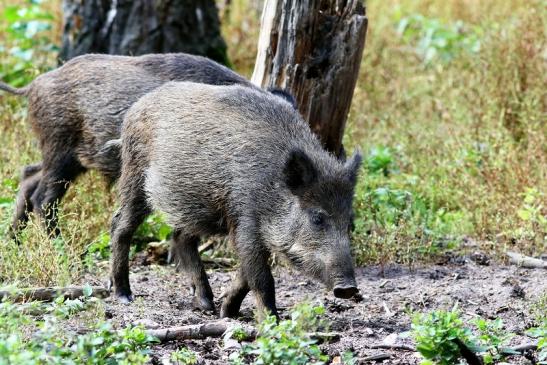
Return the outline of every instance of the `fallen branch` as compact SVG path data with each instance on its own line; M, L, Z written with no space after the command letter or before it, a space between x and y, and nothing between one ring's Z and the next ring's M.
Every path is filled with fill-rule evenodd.
M547 269L547 262L540 259L527 256L511 251L507 251L506 254L509 258L509 262L512 264L517 265L521 267L528 268L540 268Z
M501 348L500 350L500 354L505 355L515 355L514 352L524 353L525 351L532 350L537 350L538 345L537 342L533 342L535 343L530 343L524 344L509 348Z
M211 239L210 239L198 247L198 251L201 255L204 252L209 250L212 249L215 244L215 241Z
M203 263L207 264L211 264L222 267L231 267L235 265L235 260L228 258L217 258L203 257L202 259Z
M225 320L218 321L200 324L173 327L162 329L146 330L147 334L158 338L162 343L176 340L199 339L203 339L209 337L221 337L229 330L237 327L241 327L248 337L248 339L254 339L256 336L256 331L253 327L247 326L243 326L238 322Z
M195 340L204 339L209 337L218 338L222 336L229 331L239 328L245 333L245 340L254 340L258 332L253 326L245 325L240 322L227 319L217 321L191 325L172 327L161 329L152 329L146 330L146 334L156 337L161 343L178 340L186 340L190 339ZM325 342L332 341L336 341L340 339L340 333L332 332L317 332L309 334L311 338Z
M374 361L382 361L391 358L391 354L387 353L379 353L379 354L363 357L358 359L359 362Z
M48 288L29 288L0 291L0 301L6 298L14 302L33 301L52 301L61 296L66 299L75 299L84 296L83 287L50 287ZM106 288L100 287L92 287L92 291L91 296L99 298L105 298L109 296L109 292Z
M399 350L410 351L415 352L416 350L415 346L400 344L374 344L369 347L372 349L386 349Z

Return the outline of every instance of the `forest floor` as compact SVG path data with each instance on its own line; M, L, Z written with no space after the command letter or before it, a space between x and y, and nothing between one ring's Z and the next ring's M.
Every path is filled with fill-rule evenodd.
M338 340L321 344L321 349L334 360L348 350L352 351L358 363L373 363L362 360L369 356L383 354L383 364L418 364L420 360L419 353L407 350L379 349L373 346L381 344L388 345L401 344L413 346L413 341L406 335L410 329L412 311L422 312L440 308L449 309L457 304L466 323L473 318L479 316L491 319L501 318L507 331L515 333L510 345L517 345L532 342L523 332L532 325L528 311L531 303L547 291L547 283L544 270L523 268L493 264L480 264L465 257L449 257L443 262L411 269L406 266L390 265L385 267L373 266L356 269L356 277L363 300L358 301L336 299L322 286L286 268L275 269L277 301L281 317L288 317L290 307L303 301L324 306L329 330L342 334ZM132 264L131 283L136 299L130 305L119 304L109 297L105 301L105 314L117 326L139 323L149 328L161 328L202 323L217 320L217 315L201 313L192 309L189 285L173 266L145 265ZM196 352L199 364L227 364L230 353L240 349L236 347L226 348L221 339L209 338L202 340L190 340L153 346L151 356L154 363L162 363L171 352L183 345ZM219 295L230 284L234 271L208 270L210 281L215 295L217 308L221 307ZM254 325L254 299L249 294L242 305L239 322ZM509 363L520 364L529 364L524 356L508 358ZM96 276L87 276L84 280L95 285L100 285L103 279Z

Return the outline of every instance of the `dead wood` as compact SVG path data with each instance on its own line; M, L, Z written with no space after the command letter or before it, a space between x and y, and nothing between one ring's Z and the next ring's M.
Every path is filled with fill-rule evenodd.
M547 262L540 259L527 256L511 251L507 251L506 254L509 258L509 262L512 264L517 265L521 267L528 268L543 268L543 269L547 268Z
M386 349L399 350L410 351L415 352L416 350L415 346L400 344L375 344L369 347L372 349Z
M173 327L161 329L147 330L147 334L158 338L162 343L176 340L199 339L203 339L209 337L215 337L217 338L223 336L227 331L236 327L241 327L248 337L248 339L254 339L256 336L256 329L250 326L244 326L237 322L229 320L222 320L218 321L199 324Z
M148 335L155 336L161 343L178 340L186 340L190 339L195 340L204 339L210 337L216 338L221 337L229 331L239 327L246 335L245 340L254 340L259 332L252 326L243 324L232 320L225 319L217 321L183 326L172 327L160 329L151 329L146 331ZM311 338L324 342L330 342L340 340L341 333L331 332L315 332L310 334Z
M61 296L66 299L75 299L84 296L83 292L84 288L82 287L50 287L46 288L29 288L17 289L13 291L8 290L0 291L0 301L6 298L14 302L33 301L52 301ZM105 298L109 296L109 292L106 288L98 287L92 287L92 291L91 296L99 298Z

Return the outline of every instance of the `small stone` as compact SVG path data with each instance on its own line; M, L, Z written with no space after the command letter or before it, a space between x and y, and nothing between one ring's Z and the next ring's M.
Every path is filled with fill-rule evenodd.
M133 321L133 323L132 324L136 326L141 325L145 328L148 329L156 329L160 327L160 325L156 322L153 321L149 319L138 319L140 320Z
M237 340L233 339L226 339L224 342L223 348L224 350L235 349L239 349L242 347L240 343Z
M484 266L488 266L490 263L490 259L487 255L482 252L478 251L475 251L470 255L470 259L476 263L476 264Z

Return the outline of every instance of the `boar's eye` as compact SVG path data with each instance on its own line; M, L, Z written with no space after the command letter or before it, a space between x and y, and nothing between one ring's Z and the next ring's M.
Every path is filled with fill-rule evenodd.
M323 227L325 224L326 219L326 215L322 212L318 211L313 211L311 214L310 219L311 223L315 226L319 228Z

